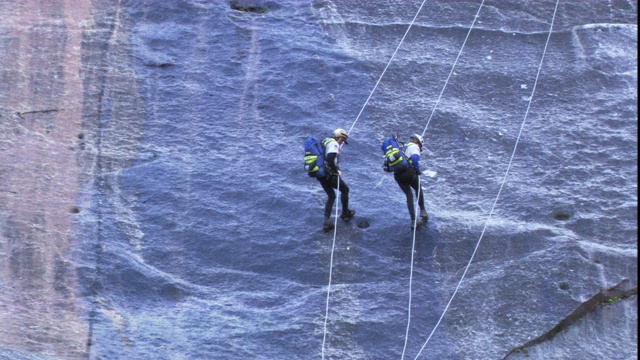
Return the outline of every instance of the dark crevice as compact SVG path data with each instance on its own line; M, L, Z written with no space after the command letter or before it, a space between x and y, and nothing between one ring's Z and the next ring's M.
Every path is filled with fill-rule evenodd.
M232 10L251 13L258 13L262 14L273 10L278 6L274 3L255 0L230 0L229 5Z
M566 212L558 211L553 214L553 216L556 220L565 221L571 218L571 216L570 214Z
M146 61L145 66L149 67L162 68L169 68L174 66L177 64L171 63L161 63L151 62L147 62Z
M547 332L536 338L528 342L509 351L503 358L503 360L507 359L511 354L524 351L528 348L546 341L550 340L558 334L576 323L590 313L602 306L614 303L632 296L637 295L637 286L629 289L630 283L629 279L625 279L608 290L602 290L595 295L590 299L583 303L572 313Z
M105 241L103 232L104 222L104 210L100 203L101 199L105 197L106 189L104 177L106 167L103 161L103 130L107 121L103 105L106 95L108 64L108 55L111 50L111 39L115 36L116 18L119 13L117 8L98 9L95 17L98 30L104 30L101 34L103 38L98 38L92 35L85 35L82 41L84 66L95 69L84 81L85 93L93 93L93 100L83 103L83 126L88 129L95 128L97 135L95 141L96 154L94 156L95 174L94 178L98 201L96 212L96 235L94 247L92 250L95 254L95 268L93 274L88 273L84 275L86 279L88 296L92 298L91 305L88 316L88 331L86 343L88 357L90 357L94 343L94 335L95 325L99 320L101 303L99 295L103 288L101 280ZM77 135L81 142L80 146L84 150L84 132Z
M23 115L33 114L42 113L47 113L63 111L65 109L63 108L59 109L51 109L39 110L35 110L22 112L18 112L14 113L20 118L23 119Z

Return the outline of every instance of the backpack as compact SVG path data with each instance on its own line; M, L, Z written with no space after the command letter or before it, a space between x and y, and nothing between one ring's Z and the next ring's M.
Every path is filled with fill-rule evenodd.
M304 152L305 150L304 163L305 163L304 167L310 177L321 178L326 176L325 161L325 148L323 142L313 137L308 137L304 142Z
M410 166L407 158L403 150L400 146L395 136L391 136L384 141L381 147L382 151L385 155L384 167L385 171L390 172L397 173L406 170Z

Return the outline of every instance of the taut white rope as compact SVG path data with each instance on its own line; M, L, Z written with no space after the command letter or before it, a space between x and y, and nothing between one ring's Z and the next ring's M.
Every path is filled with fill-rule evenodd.
M435 104L422 133L422 137L424 138L427 128L435 112L443 94L452 75L455 68L472 30L474 27L484 3L484 0L482 1L478 9L473 22L466 36L462 46L454 62L448 75L444 85L437 99Z
M412 244L411 255L410 276L409 281L409 297L407 314L407 325L405 335L405 340L403 349L401 359L404 359L405 354L408 341L408 337L410 326L411 313L412 295L412 283L413 269L415 249L417 222L417 220L420 215L418 211L419 207L419 200L422 188L419 176L418 177L418 186L419 184L417 195L414 213L414 223Z
M322 354L322 359L326 358L325 357L325 347L327 332L327 326L329 307L330 293L331 289L332 275L333 260L336 240L337 230L338 208L338 204L340 200L340 194L339 190L340 182L340 176L337 176L337 181L335 202L336 208L336 214L334 222L334 231L330 258L329 279L327 289L326 305L325 314L323 333Z
M379 78L374 86L347 133L350 135L354 127L379 84L381 80L399 49L420 12L427 0L423 0L419 8L392 55L385 67ZM326 330L328 315L332 273L333 259L336 239L337 229L338 205L339 190L336 196L336 217L334 225L334 233L330 261L329 281L327 291L327 295L324 324L322 350L322 360L325 356L325 347L327 332ZM339 182L340 178L338 176L338 184L337 188L339 189ZM415 242L415 225L414 227L414 244Z
M376 89L396 54L414 23L418 15L426 2L426 0L423 1L410 24L398 45L392 55L389 61L386 65L384 69L365 102L359 112L356 118L353 123L349 129L348 134L350 134L355 125L365 108Z
M417 359L430 340L442 320L459 289L462 282L475 256L488 225L489 220L490 220L507 178L524 127L536 88L551 35L558 7L559 0L557 0L550 26L550 28L541 59L538 68L533 87L521 126L505 173L497 194L483 229L469 261L465 268L460 280L445 308L437 323L429 336L414 359Z
M455 68L472 30L474 27L484 3L484 0L480 4L473 21L459 51L438 97L425 127L422 133L422 137L424 137L428 126L432 118L444 92L452 75ZM412 289L413 267L413 261L415 245L415 235L416 227L414 223L414 228L412 248L410 272L409 285L409 292L408 315L404 346L401 359L404 359L409 335L412 300ZM419 201L419 195L422 188L422 184L419 177L418 179L419 185L418 199L415 200ZM416 214L417 212L417 203L416 205ZM416 224L417 222L417 215L416 217Z

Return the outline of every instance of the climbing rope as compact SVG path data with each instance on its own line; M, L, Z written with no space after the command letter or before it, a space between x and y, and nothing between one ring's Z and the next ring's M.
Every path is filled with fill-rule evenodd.
M558 7L559 0L557 0L552 18L548 35L543 51L543 53L540 61L532 90L521 126L515 142L514 147L498 192L491 208L489 214L474 250L456 287L443 312L427 339L414 359L414 360L418 358L426 346L438 327L457 293L464 278L476 254L487 227L502 191L515 155L516 150L525 124L526 122L537 84L551 35Z
M330 257L329 278L328 282L327 291L326 303L324 325L323 331L322 354L322 359L326 358L325 357L325 346L327 334L327 326L329 307L330 296L332 277L333 260L336 240L337 230L338 209L338 205L340 197L339 186L340 188L340 178L341 177L337 176L337 180L336 193L335 203L336 213L334 221L334 229L332 245L331 253Z
M485 1L483 0L482 1L477 11L472 24L467 34L460 50L456 57L449 73L437 99L435 104L422 133L422 137L424 138L427 128L435 112L444 92L451 77L455 68L472 30L473 29L478 18Z
M412 289L413 269L415 249L416 238L417 220L420 215L418 212L420 195L422 188L419 175L418 178L418 186L417 197L414 212L415 217L414 220L413 232L411 254L410 271L409 284L409 294L407 316L407 323L405 335L405 339L401 358L404 359L405 354L408 341L408 337L410 326L411 315L412 293Z
M460 49L452 65L451 69L441 90L421 136L424 138L428 126L438 106L444 92L447 86L455 68L472 30L474 28L484 3L484 0L483 0L480 5L475 15L472 23ZM401 357L401 359L404 359L409 335L411 315L412 299L413 262L415 247L417 216L414 225L411 259L409 282L409 300L407 313L408 313L404 345ZM419 176L418 180L419 184L419 191L423 188ZM417 212L419 197L419 192L416 200L416 214Z
M396 54L406 37L414 23L418 15L426 2L426 0L423 1L411 22L392 55L389 61L386 65L384 69L369 95L359 112L350 128L349 129L348 134L350 135L352 130L360 117L372 96L394 58Z
M460 49L454 61L450 71L442 88L426 125L422 133L422 137L424 138L427 128L432 118L439 103L451 77L463 50L472 30L475 26L477 19L485 1L483 0L480 5L475 15L472 23ZM415 245L416 223L414 226L411 260L409 283L409 297L407 325L405 335L405 340L401 358L404 359L408 340L411 316L412 298L413 261ZM418 181L420 191L422 188L422 184L419 176ZM416 204L416 210L417 212L419 197L419 191L418 194L418 198ZM417 224L417 215L416 217L416 222Z
M336 216L334 226L334 231L332 247L330 258L329 281L327 289L327 294L324 325L322 349L322 360L325 356L325 347L327 332L327 323L329 307L330 294L332 275L333 260L334 254L337 231L338 205L339 187L339 177L338 182L336 200ZM392 61L413 25L418 15L426 2L426 0L423 1L416 13L407 29L380 76L370 93L351 126L346 134L351 134L353 129L383 77ZM415 242L415 225L414 227L414 244Z

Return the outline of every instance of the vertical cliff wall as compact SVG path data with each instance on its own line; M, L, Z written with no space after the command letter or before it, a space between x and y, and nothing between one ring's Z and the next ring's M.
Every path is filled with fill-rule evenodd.
M417 355L457 288L456 295L420 359L540 359L637 357L637 1L561 1L553 18L556 1L494 1L435 1L426 3L374 93L369 97L420 5L404 0L365 1L214 1L0 0L0 233L0 359L318 359L323 351L332 359L400 359L406 339L407 359ZM338 221L335 250L332 235L321 231L325 195L316 180L307 177L302 168L302 141L308 136L327 137L335 127L349 128L368 99L340 159L357 217L350 222ZM412 236L404 196L390 175L381 171L381 139L397 132L403 140L426 129L421 176L431 219ZM330 270L333 280L325 335L325 308ZM408 312L410 268L412 272L411 319ZM543 54L536 92L531 94Z
M76 297L79 286L75 265L69 259L70 247L74 246L74 217L80 212L77 206L81 175L85 171L77 161L83 134L84 88L82 51L84 35L92 21L90 1L34 1L16 2L2 1L0 7L3 19L0 25L0 161L0 279L0 347L26 350L30 352L79 358L86 356L90 337L85 304Z

